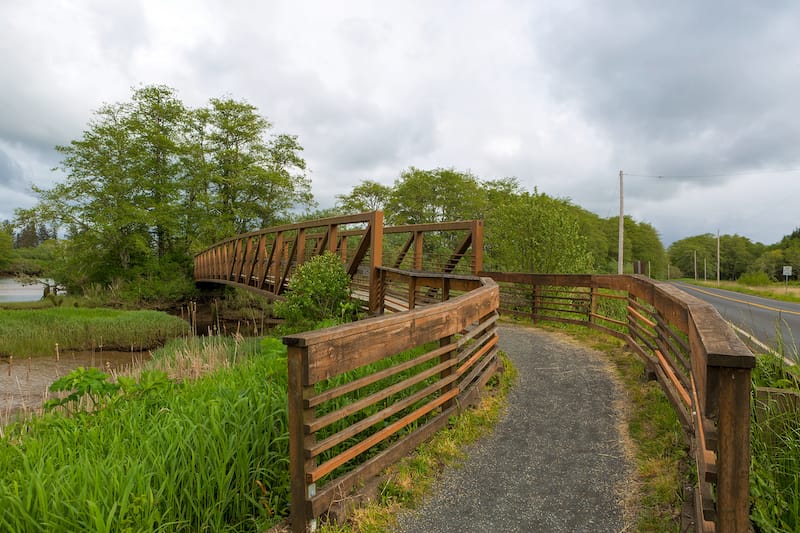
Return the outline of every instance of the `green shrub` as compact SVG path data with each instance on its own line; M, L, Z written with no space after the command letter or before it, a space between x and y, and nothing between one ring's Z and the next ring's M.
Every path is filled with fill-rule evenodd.
M333 318L349 319L353 309L349 304L350 296L350 279L339 257L327 251L324 255L316 256L299 266L290 280L286 300L275 304L274 309L276 315L286 320L288 328L309 328L323 320Z
M769 275L764 272L761 271L757 272L747 272L743 274L738 278L737 282L743 285L756 286L760 286L769 285L771 282Z

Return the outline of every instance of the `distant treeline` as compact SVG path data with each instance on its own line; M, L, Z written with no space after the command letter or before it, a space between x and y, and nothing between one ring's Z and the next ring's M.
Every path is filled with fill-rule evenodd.
M746 237L738 235L720 235L719 240L719 264L720 278L726 280L738 280L743 274L749 274L755 279L761 278L765 280L783 280L783 266L792 266L792 279L796 279L800 268L800 229L799 227L776 243L771 245L755 243ZM703 234L685 238L675 242L669 247L670 273L672 277L691 277L717 279L717 236L712 234Z

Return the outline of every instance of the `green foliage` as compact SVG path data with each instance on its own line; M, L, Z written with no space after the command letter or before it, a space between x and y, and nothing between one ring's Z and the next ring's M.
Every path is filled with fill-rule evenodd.
M717 248L717 236L710 234L703 234L682 239L673 243L669 249L669 257L671 264L675 265L687 276L699 278L703 277L704 260L706 269L706 277L710 279L716 278ZM735 280L748 271L755 271L756 260L761 255L765 248L762 244L751 242L748 238L737 235L721 235L719 239L720 273L720 279ZM697 266L695 270L695 257Z
M6 270L11 263L11 255L13 247L13 240L11 235L5 231L0 230L0 271Z
M766 272L760 271L755 272L746 272L740 275L737 282L744 285L757 286L762 286L770 284L771 282L770 278Z
M285 349L279 341L264 342L263 352L215 375L178 385L168 381L163 373L143 374L137 384L120 380L119 389L90 416L65 417L58 412L5 428L0 443L0 531L157 531L264 531L287 514L289 492ZM108 383L85 374L77 385Z
M402 173L394 183L387 205L387 220L394 225L478 219L484 211L486 203L477 178L470 173L441 168L430 170L423 170L412 167Z
M348 194L337 195L340 209L350 212L384 208L388 224L432 223L459 220L484 219L486 228L485 249L485 264L488 269L548 272L616 272L617 250L617 218L604 219L563 199L552 198L535 190L531 193L523 189L515 177L481 181L469 172L440 168L427 170L410 167L390 187L365 179ZM642 261L644 274L651 272L653 277L666 277L667 257L659 236L653 226L626 218L625 254L627 259ZM445 234L427 233L423 244L424 268L436 266L436 258L451 251L457 243ZM384 244L390 248L403 246L402 236L386 235ZM629 261L625 271L632 272Z
M350 304L350 279L339 257L327 251L324 255L316 256L299 266L290 280L286 300L275 304L274 309L276 315L285 319L290 328L308 329L315 324L327 318L335 318L350 319L353 308Z
M783 280L783 266L793 266L793 274L790 279L797 279L800 274L800 227L790 234L783 237L780 242L766 248L756 260L752 268L756 270L765 272L771 278L777 280Z
M373 211L380 210L384 210L389 202L392 192L392 188L381 184L372 180L363 180L360 184L355 186L349 194L341 194L336 196L337 202L342 212L347 214Z
M598 215L574 205L574 211L580 227L580 234L584 236L586 240L586 245L592 256L595 271L602 273L616 273L617 250L616 241L612 242L610 234L606 232L608 224Z
M49 388L50 392L71 392L63 398L48 400L44 405L45 410L51 410L56 407L69 406L71 411L75 411L78 403L84 397L88 397L92 402L92 407L96 407L120 389L119 385L108 381L108 375L95 368L79 367L53 382Z
M752 506L750 516L759 531L770 532L798 531L800 527L800 479L797 474L800 470L800 426L796 412L786 411L780 408L775 402L763 406L760 412L751 425L751 465L750 488Z
M638 222L627 216L624 220L624 235L623 252L625 264L623 271L627 273L636 273L633 266L634 261L640 262L642 269L639 273L647 275L648 262L650 269L650 275L655 278L667 278L667 255L658 233L652 225L644 222ZM614 245L609 245L605 271L609 273L617 273L619 226L619 217L612 217L604 221L607 242Z
M65 229L69 237L54 258L53 278L74 293L95 282L105 287L115 279L147 285L147 273L159 270L191 279L191 254L222 238L272 224L288 215L296 205L311 204L310 187L296 137L282 134L268 136L271 125L251 104L231 99L211 99L207 107L189 110L178 98L174 90L161 84L136 88L129 102L103 105L94 115L82 137L56 149L63 155L60 167L66 174L65 181L49 189L34 188L40 201L33 209L17 210L16 227L27 228L46 223ZM175 292L173 288L152 284L141 292Z
M689 277L695 277L695 271L700 279L702 278L704 260L707 268L706 273L708 278L716 279L716 247L717 243L716 236L709 233L705 234L689 237L676 241L669 246L668 253L670 264L677 268L685 275ZM695 268L695 256L697 259L697 271Z
M592 257L588 250L585 237L581 236L579 224L567 201L553 198L536 192L532 194L525 192L519 195L508 196L502 206L495 207L486 223L487 261L496 264L497 268L508 271L543 273L571 273L590 272L592 268Z
M800 469L800 420L797 416L796 405L792 406L792 402L765 401L756 397L754 401L751 428L751 463L750 488L752 504L751 519L763 532L797 531L800 526L800 489L797 474ZM752 376L754 386L782 389L786 394L798 394L800 390L800 371L794 366L787 365L781 356L761 354L756 357L756 365Z

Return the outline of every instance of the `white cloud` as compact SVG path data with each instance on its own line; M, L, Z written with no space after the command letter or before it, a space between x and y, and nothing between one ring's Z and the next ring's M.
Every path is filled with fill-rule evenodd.
M655 225L666 241L718 228L770 243L797 227L790 199L798 197L797 174L775 174L769 170L800 168L797 88L800 76L796 60L800 47L795 37L800 11L791 1L762 5L739 1L725 7L682 1L649 6L630 1L612 5L586 1L516 2L309 2L117 1L55 2L35 0L0 3L0 101L5 102L0 124L0 195L0 219L34 199L24 189L28 183L46 184L59 177L48 170L59 160L52 147L79 137L94 110L106 102L126 101L133 86L160 82L172 86L189 106L203 105L210 97L228 96L249 100L275 124L275 131L298 135L311 172L315 194L323 207L367 177L390 185L405 167L456 167L486 179L516 175L524 186L567 198L606 217L618 214L618 170L649 175L692 176L723 175L714 178L626 179L626 211ZM768 171L761 175L737 176L752 171Z

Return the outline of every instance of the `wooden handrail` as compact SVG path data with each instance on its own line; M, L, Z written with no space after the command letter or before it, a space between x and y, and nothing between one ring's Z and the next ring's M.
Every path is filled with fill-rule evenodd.
M642 276L584 275L548 275L513 273L483 272L501 285L500 312L526 316L535 319L577 324L603 331L623 339L644 360L650 371L657 377L692 438L699 475L696 489L697 531L746 532L750 529L749 515L750 407L751 370L755 365L755 357L713 307L669 284L656 282ZM577 289L590 290L592 295L591 311L587 317L567 312L555 305ZM618 314L613 316L599 312L599 302L605 299Z
M289 415L292 530L306 531L310 523L330 507L336 495L344 493L406 454L447 424L450 416L457 414L476 401L482 388L500 367L497 352L497 310L500 299L498 286L492 279L448 274L412 272L381 268L381 279L403 280L411 286L439 288L447 298L442 302L404 312L385 315L326 329L286 336L283 340L288 347L289 387ZM469 292L451 298L447 288L451 284ZM366 460L360 459L369 450L375 455Z

